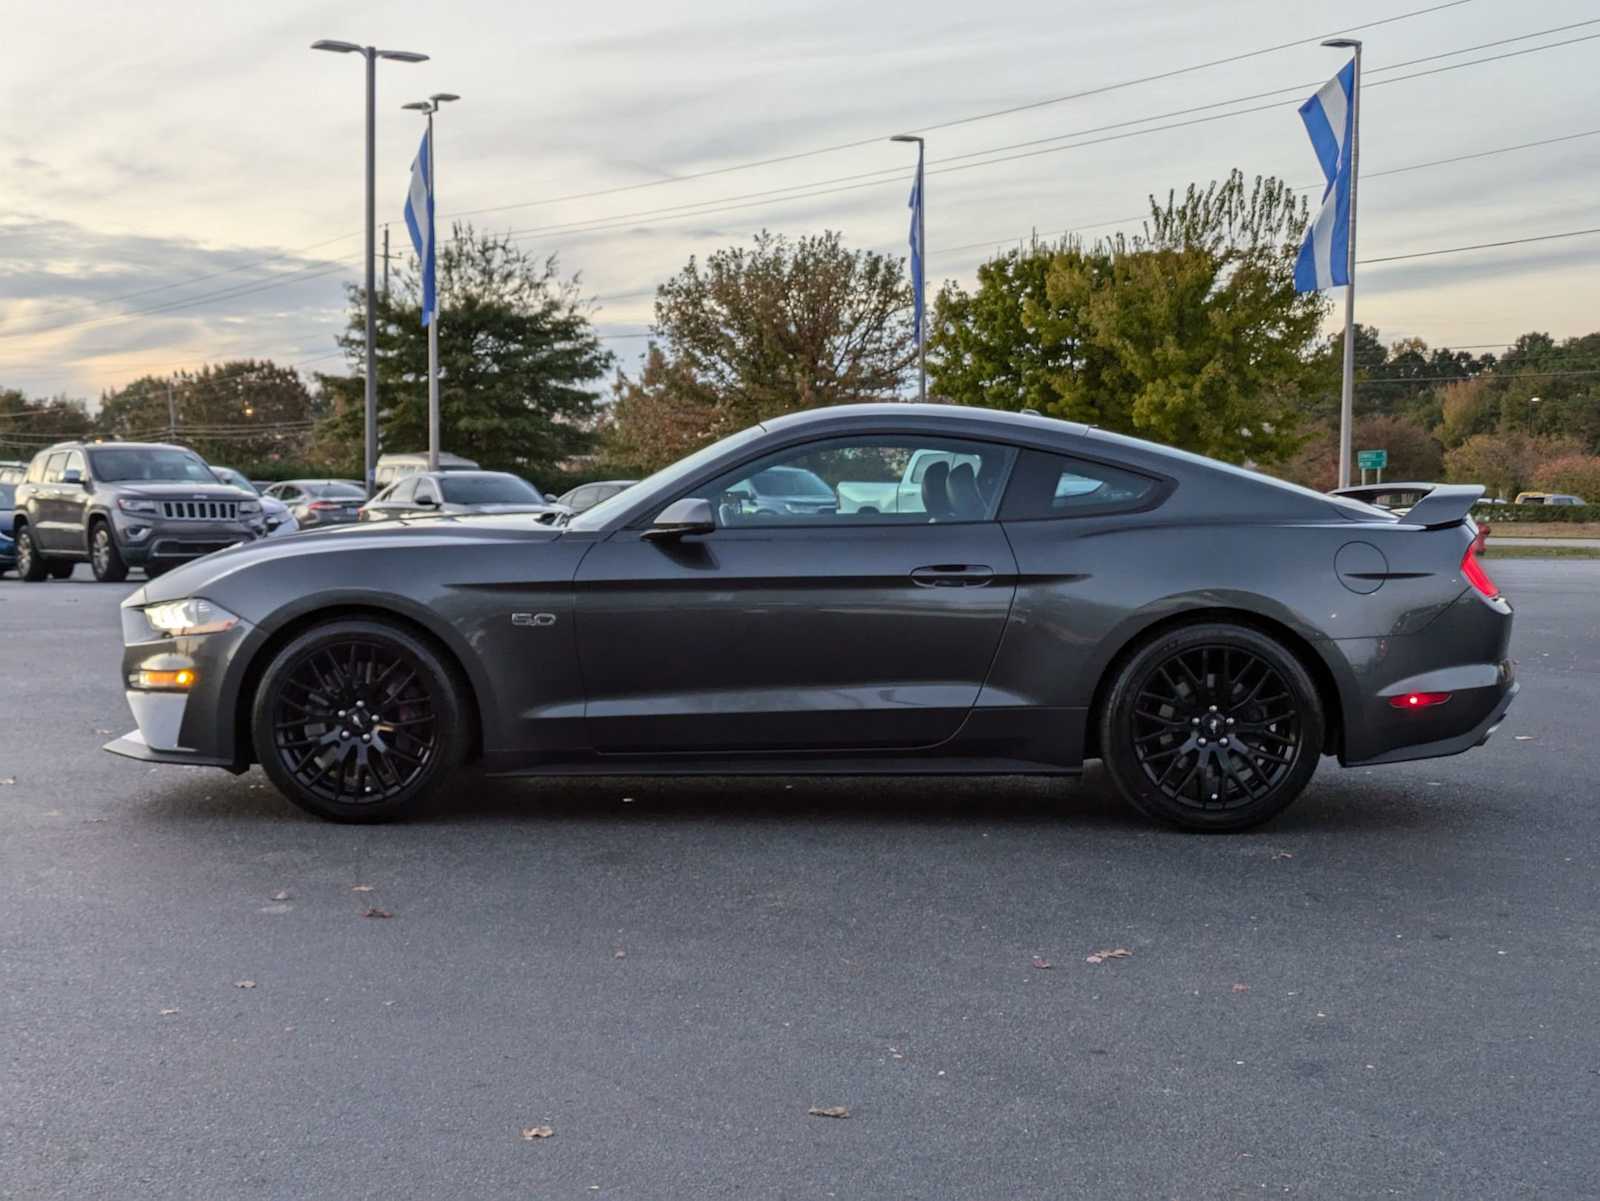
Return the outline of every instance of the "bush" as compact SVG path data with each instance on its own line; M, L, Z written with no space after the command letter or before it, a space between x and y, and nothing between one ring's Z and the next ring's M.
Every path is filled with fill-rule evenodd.
M1600 504L1574 505L1524 505L1489 506L1485 505L1475 507L1472 514L1475 520L1493 525L1512 522L1565 523L1600 522Z
M1590 504L1584 507L1600 506L1600 456L1570 454L1554 458L1536 468L1532 477L1537 491L1573 494Z

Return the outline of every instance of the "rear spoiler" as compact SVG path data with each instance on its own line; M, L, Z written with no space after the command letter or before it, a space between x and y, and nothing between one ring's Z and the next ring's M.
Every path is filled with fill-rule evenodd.
M1431 529L1448 527L1461 523L1470 513L1473 504L1485 494L1484 485L1440 484L1432 486L1422 498L1400 517L1401 524L1418 525ZM1368 485L1336 490L1330 494L1364 501L1373 496L1386 492L1409 490L1406 485Z

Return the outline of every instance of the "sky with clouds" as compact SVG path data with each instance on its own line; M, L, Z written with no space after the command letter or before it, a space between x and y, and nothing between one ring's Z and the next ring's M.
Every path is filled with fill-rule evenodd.
M1312 185L1318 170L1294 108L1343 61L1315 39L1441 0L1117 0L1035 0L980 6L948 0L680 0L675 4L533 5L503 0L214 3L0 0L6 46L0 166L0 386L89 397L137 376L246 355L335 370L346 283L360 276L363 118L361 60L308 50L321 37L430 53L427 64L379 66L378 209L398 249L406 243L401 211L422 121L399 106L439 90L463 95L439 117L439 207L559 259L600 301L596 321L625 366L642 351L654 287L689 259L767 229L793 234L836 228L855 246L902 251L912 150L885 140L894 132L927 130L929 280L969 280L981 259L1027 235L1136 229L1148 194L1244 170ZM1472 0L1366 30L1359 251L1369 259L1600 227L1600 12L1591 0ZM1538 328L1562 338L1600 327L1600 235L1370 265L1359 272L1358 317L1391 337L1420 336L1435 344L1489 345ZM1049 104L1044 102L1283 43L1299 43L1239 61ZM1552 144L1408 170L1400 169L1561 137Z

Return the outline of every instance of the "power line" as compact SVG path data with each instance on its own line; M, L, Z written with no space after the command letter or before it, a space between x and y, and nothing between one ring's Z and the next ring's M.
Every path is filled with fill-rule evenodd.
M1600 234L1600 227L1500 241L1475 244L1395 255L1356 260L1357 265L1365 265L1406 260L1494 248Z

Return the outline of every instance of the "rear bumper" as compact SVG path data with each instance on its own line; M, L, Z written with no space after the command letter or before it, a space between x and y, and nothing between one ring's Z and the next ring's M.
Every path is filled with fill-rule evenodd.
M1468 731L1431 742L1398 747L1368 759L1356 761L1343 760L1345 766L1365 766L1451 756L1473 749L1486 743L1501 723L1520 689L1520 684L1513 682L1486 716ZM1401 713L1402 718L1410 715Z

